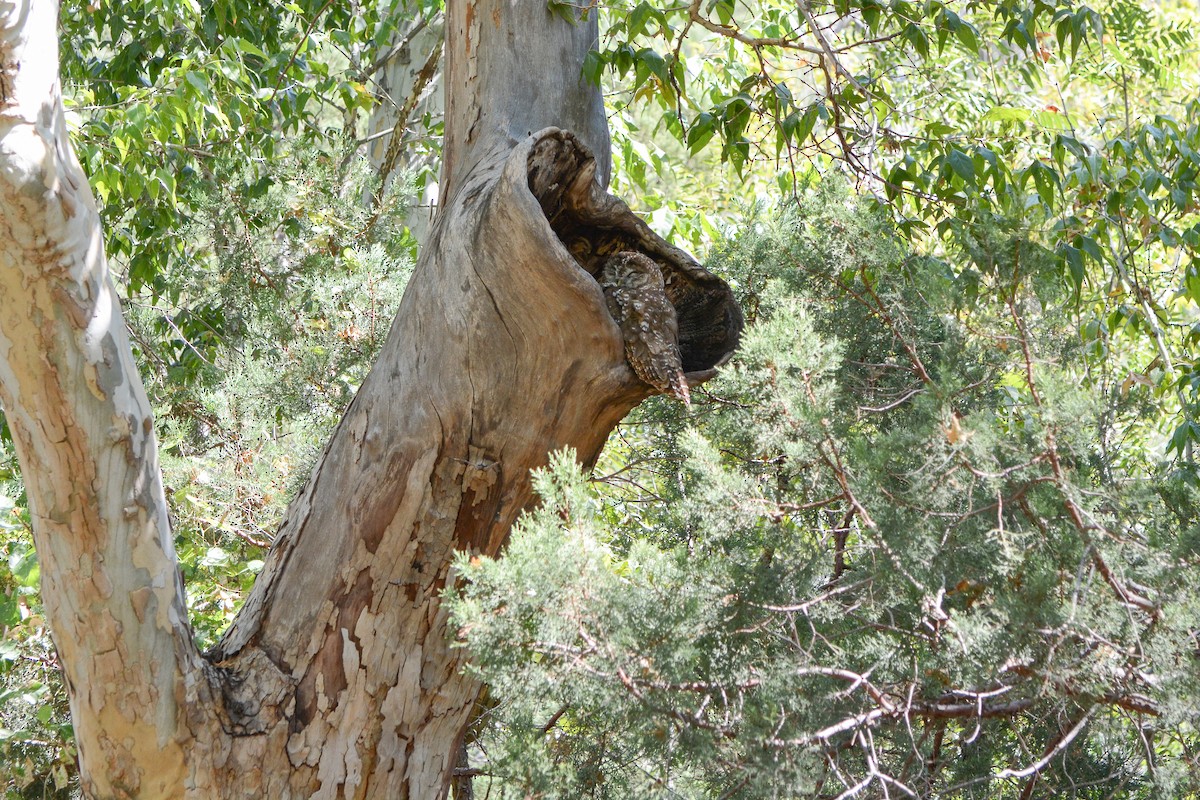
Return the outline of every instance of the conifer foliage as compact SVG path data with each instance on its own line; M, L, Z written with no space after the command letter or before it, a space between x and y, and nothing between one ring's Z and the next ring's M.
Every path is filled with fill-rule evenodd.
M464 562L455 608L460 634L492 692L474 736L499 796L582 797L1186 797L1197 786L1197 490L1191 468L1154 468L1132 430L1144 410L1130 394L1098 392L1096 371L1062 309L1069 294L1049 252L1010 229L980 230L975 256L995 264L987 277L909 253L883 219L828 182L778 219L761 218L722 251L719 263L739 280L755 318L736 363L704 391L692 414L658 403L629 425L605 468L621 470L590 485L568 453L540 477L543 506L522 523L504 560Z

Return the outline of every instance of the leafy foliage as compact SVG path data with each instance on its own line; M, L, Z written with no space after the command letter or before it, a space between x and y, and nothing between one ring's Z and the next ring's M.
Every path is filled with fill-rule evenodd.
M401 3L382 3L367 10L314 2L249 4L168 0L98 5L67 4L62 14L62 69L67 103L80 123L75 142L102 209L109 257L122 266L132 291L147 287L157 296L171 292L168 265L193 256L183 223L196 211L189 201L207 185L227 177L221 168L240 170L286 155L294 138L335 139L354 130L354 117L372 104L362 52L380 50L394 33Z
M211 643L227 625L243 593L252 583L286 502L295 494L386 337L411 265L411 239L398 223L376 220L359 199L373 190L375 179L364 161L342 172L337 155L303 150L277 163L269 176L191 199L200 213L183 233L190 241L209 243L198 259L168 270L167 279L180 304L133 301L128 320L146 367L146 382L159 422L162 463L195 626L203 646ZM360 236L368 225L374 225L372 237Z
M850 177L895 219L899 232L920 252L964 252L981 229L1017 223L1052 250L1060 270L1074 285L1077 301L1090 303L1102 349L1112 335L1139 339L1138 352L1153 350L1158 362L1143 369L1128 365L1173 418L1170 448L1180 454L1196 444L1199 377L1193 357L1198 281L1192 278L1197 237L1196 86L1182 77L1197 72L1189 9L1166 6L1153 13L1129 0L1113 0L1095 8L1066 2L924 3L841 0L828 4L730 3L715 1L659 8L642 1L607 16L607 43L584 68L590 78L613 74L625 90L615 101L624 119L638 103L658 106L660 137L693 154L713 149L761 193L760 177L773 172L783 193L795 195L809 185L814 172L834 168ZM699 241L708 233L686 226L679 232ZM646 160L626 154L625 166L646 164Z

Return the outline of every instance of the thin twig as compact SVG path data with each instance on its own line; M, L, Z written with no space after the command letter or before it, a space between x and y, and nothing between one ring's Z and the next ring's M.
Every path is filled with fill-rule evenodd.
M284 78L295 62L300 52L315 28L319 19L333 4L334 0L326 0L325 4L313 15L304 34L298 40L286 65L279 73L268 104L273 103L282 85Z

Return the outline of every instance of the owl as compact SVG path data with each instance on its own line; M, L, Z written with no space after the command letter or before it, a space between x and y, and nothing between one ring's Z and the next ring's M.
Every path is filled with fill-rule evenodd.
M666 295L662 271L652 259L638 252L621 251L607 259L600 270L599 277L610 313L622 331L626 357L636 375L643 381L658 390L690 404L690 397L682 366L678 337L678 324L676 310Z

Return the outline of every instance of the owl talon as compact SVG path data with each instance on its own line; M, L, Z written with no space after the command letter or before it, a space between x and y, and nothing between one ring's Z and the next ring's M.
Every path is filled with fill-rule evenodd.
M681 372L674 381L672 381L670 394L683 402L689 406L691 405L689 388L684 376Z

